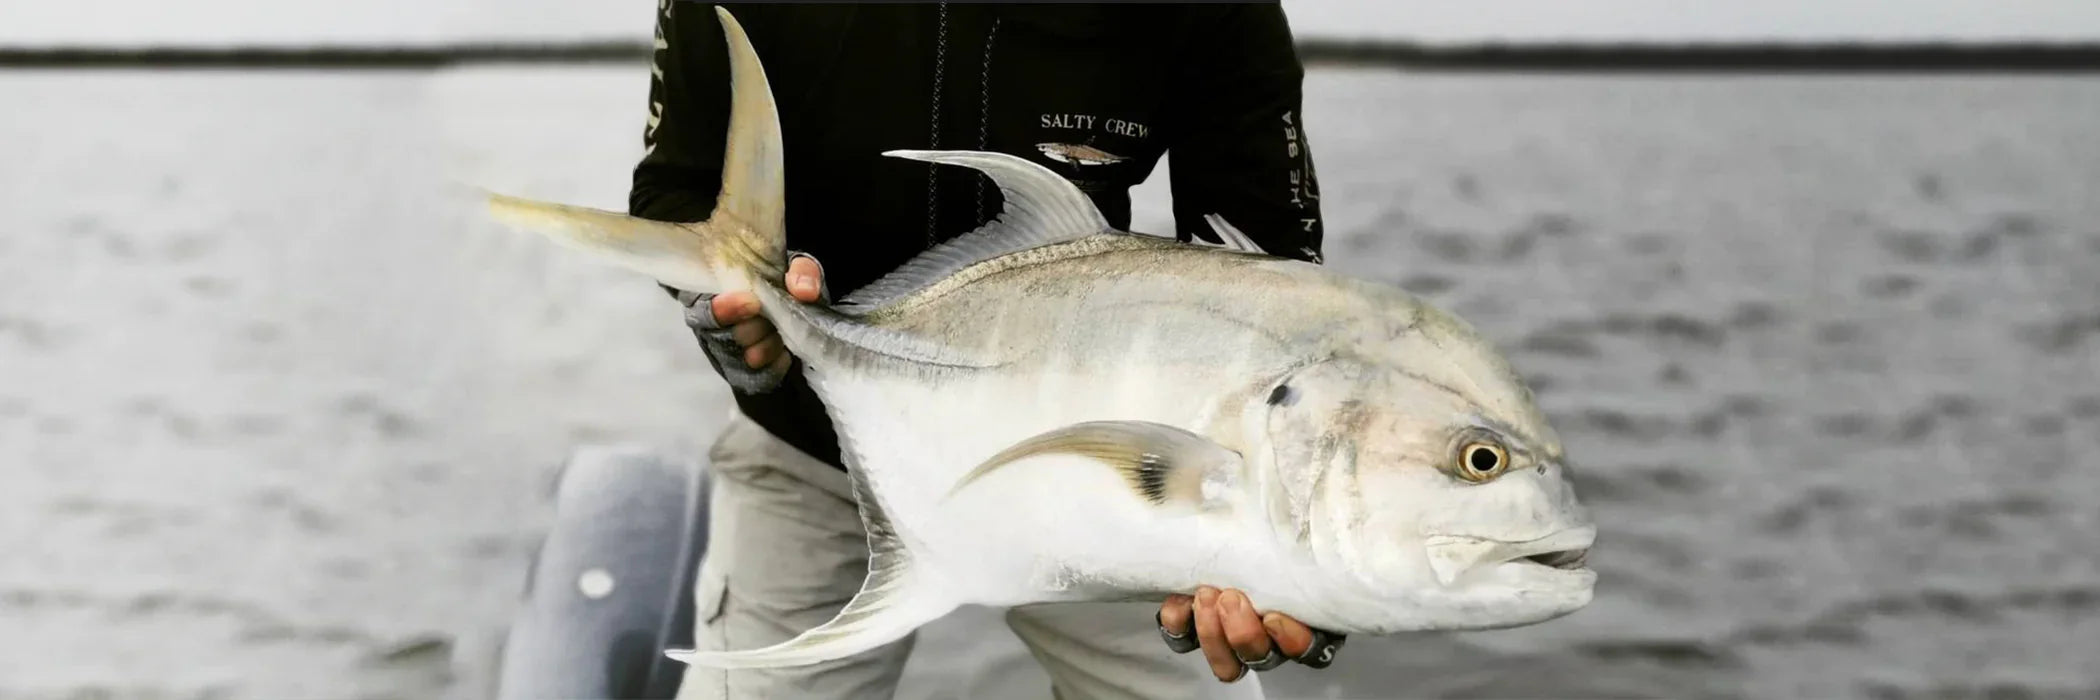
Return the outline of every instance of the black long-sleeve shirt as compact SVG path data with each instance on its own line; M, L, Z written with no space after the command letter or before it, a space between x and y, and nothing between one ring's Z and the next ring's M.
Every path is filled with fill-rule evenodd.
M1300 116L1302 71L1282 9L1272 3L1217 5L772 4L723 3L745 29L767 72L783 125L788 249L809 252L823 263L830 291L842 296L896 268L934 243L973 229L1000 211L999 191L975 171L880 156L892 149L992 150L1028 157L1065 176L1090 195L1113 227L1130 227L1130 188L1146 179L1164 153L1173 152L1172 195L1178 237L1217 240L1202 217L1217 213L1272 255L1318 261L1322 234L1315 175ZM729 95L726 49L718 20L705 3L660 1L646 154L635 170L629 212L644 218L684 222L709 218L720 187ZM797 369L779 389L735 397L745 415L795 447L837 466L841 460L829 418Z

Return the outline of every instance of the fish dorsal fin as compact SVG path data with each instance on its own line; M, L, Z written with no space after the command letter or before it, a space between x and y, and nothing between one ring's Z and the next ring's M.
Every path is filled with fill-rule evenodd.
M841 305L864 308L878 307L904 297L979 262L1035 248L1109 232L1111 228L1090 199L1073 184L1047 168L1017 156L996 152L899 150L886 152L887 156L970 167L985 173L997 184L1005 200L1002 213L981 227L930 249L894 271L844 298Z

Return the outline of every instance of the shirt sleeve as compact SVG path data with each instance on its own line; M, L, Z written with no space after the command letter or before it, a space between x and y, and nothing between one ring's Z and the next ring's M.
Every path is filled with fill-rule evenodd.
M647 120L644 132L645 155L634 170L628 212L634 216L662 221L691 222L709 218L720 190L729 100L727 50L719 20L707 3L658 0ZM753 7L727 3L741 23L750 26Z
M1169 152L1173 206L1179 238L1218 240L1204 216L1216 213L1271 255L1320 262L1323 231L1316 176L1302 119L1302 68L1280 3L1231 5L1210 26L1197 29L1190 64L1193 72L1178 103L1180 115Z

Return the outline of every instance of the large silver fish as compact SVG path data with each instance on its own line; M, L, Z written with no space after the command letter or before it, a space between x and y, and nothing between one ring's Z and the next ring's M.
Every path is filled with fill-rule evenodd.
M784 289L782 142L774 104L761 66L735 19L720 11L731 54L733 96L722 192L710 221L681 225L497 196L490 203L497 216L688 291L754 290L835 420L868 535L872 567L862 590L833 621L767 648L690 654L687 662L725 668L808 664L850 655L899 638L960 605L1149 599L1207 584L1242 588L1259 604L1319 627L1353 634L1537 624L1589 603L1596 575L1582 566L1596 531L1571 489L1561 443L1505 360L1467 324L1395 288L1338 276L1316 265L1112 230L1084 194L1045 167L998 152L893 151L886 155L974 168L992 177L1004 195L1005 210L993 223L937 247L833 306L796 303Z

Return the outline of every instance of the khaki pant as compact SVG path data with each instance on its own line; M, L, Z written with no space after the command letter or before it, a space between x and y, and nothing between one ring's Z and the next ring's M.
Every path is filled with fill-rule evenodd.
M858 590L867 572L866 542L846 474L787 445L734 411L730 423L711 451L710 543L696 583L696 646L703 650L750 649L778 643L829 620ZM1156 604L1067 604L1024 607L1007 611L1006 622L1050 676L1056 698L1260 698L1262 693L1253 675L1229 686L1214 680L1199 653L1175 655L1159 640L1153 620ZM891 698L913 645L913 636L857 656L804 667L758 670L687 669L679 698Z

